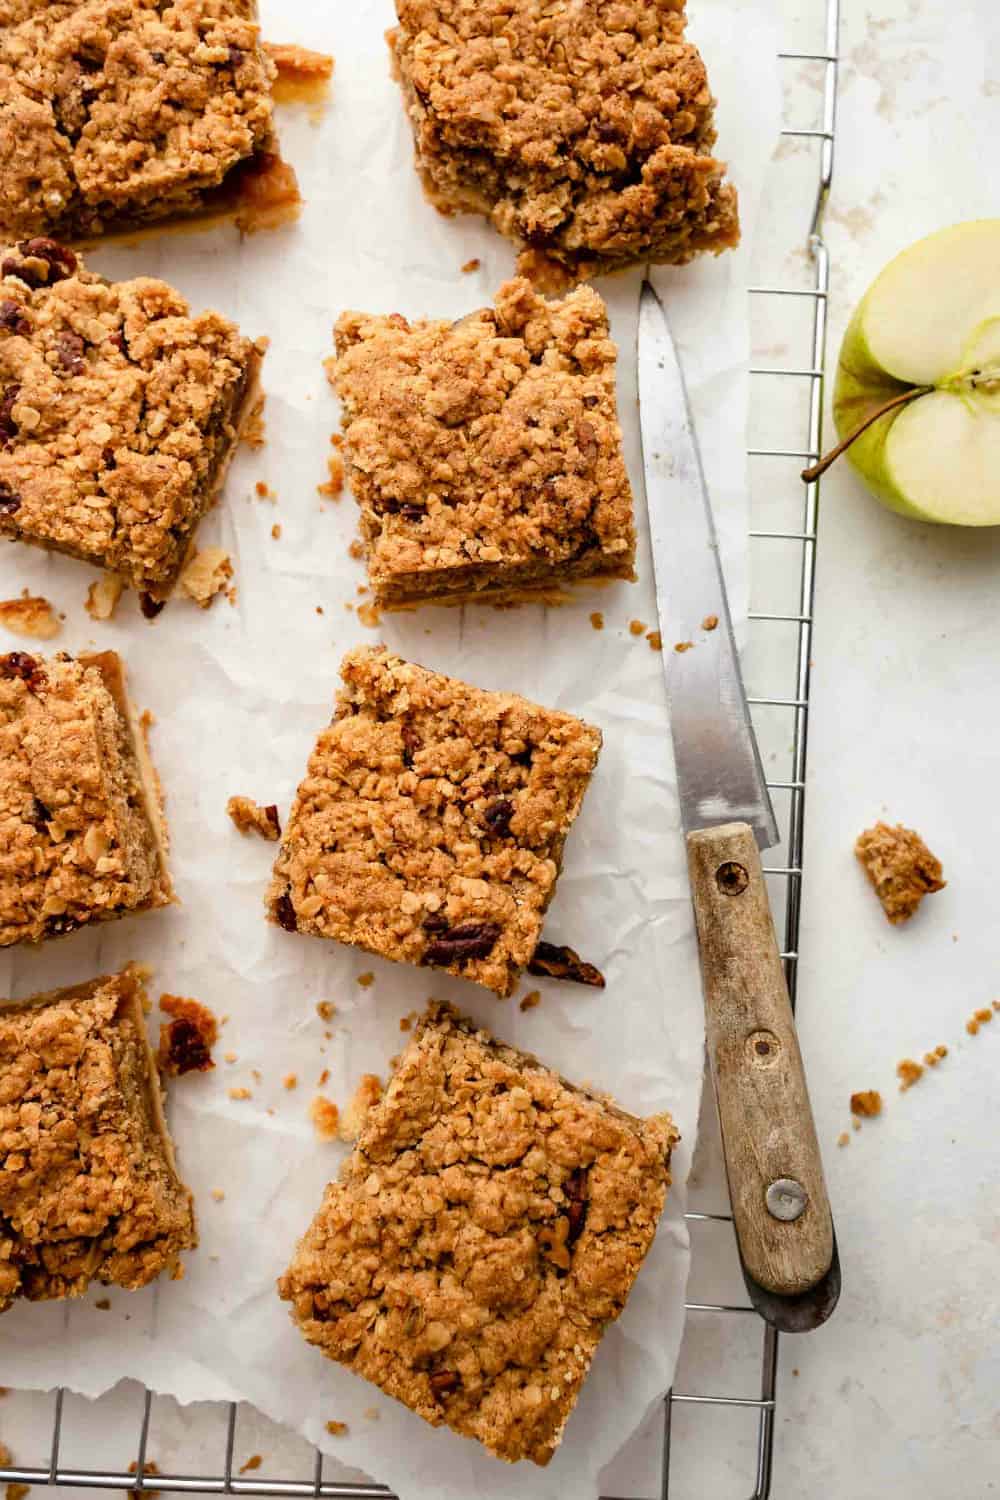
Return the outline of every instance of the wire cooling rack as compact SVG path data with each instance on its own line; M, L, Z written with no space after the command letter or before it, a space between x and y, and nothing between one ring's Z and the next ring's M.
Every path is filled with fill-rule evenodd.
M796 999L819 484L800 483L797 470L820 455L830 267L822 220L833 174L837 99L840 0L817 0L826 13L815 16L816 44L780 54L783 70L797 64L805 96L821 100L816 124L784 128L782 157L795 160L812 203L811 218L790 228L795 244L806 230L807 260L787 254L775 283L750 287L752 327L773 327L780 319L778 308L805 307L808 316L796 324L803 362L752 367L752 391L763 396L761 410L782 413L783 431L798 434L791 442L748 448L751 465L751 611L745 666L751 709L765 763L784 773L769 778L784 836L777 862L765 868L777 926L784 932L783 960L793 1007ZM220 1460L200 1474L146 1472L155 1397L144 1391L135 1436L125 1449L134 1455L132 1471L78 1467L60 1458L66 1447L65 1392L30 1398L50 1407L51 1428L47 1446L32 1465L0 1467L0 1481L118 1491L287 1496L318 1500L394 1500L386 1486L325 1480L323 1454L314 1452L311 1477L287 1479L249 1475L238 1463L236 1404L229 1405L221 1432ZM739 1322L760 1332L750 1364L756 1369L759 1395L726 1395L674 1389L663 1404L658 1500L678 1500L685 1476L678 1477L683 1447L702 1454L725 1440L720 1409L736 1409L756 1418L755 1440L740 1451L752 1474L750 1500L765 1500L770 1495L775 1431L779 1335L740 1301L688 1301L688 1337L696 1344L707 1320L714 1322L718 1346L725 1352ZM687 1215L694 1233L733 1238L731 1213L691 1211ZM679 1412L715 1419L710 1432L678 1438ZM788 683L785 695L754 695L755 681ZM772 349L781 353L796 346L794 331ZM780 608L757 609L755 594ZM700 1480L695 1491L701 1499L711 1493ZM740 1469L730 1461L727 1476Z

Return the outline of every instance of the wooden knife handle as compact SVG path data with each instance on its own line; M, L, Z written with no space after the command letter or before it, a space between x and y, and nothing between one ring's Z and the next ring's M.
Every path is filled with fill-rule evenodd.
M830 1268L833 1252L832 1219L802 1061L756 842L748 824L735 823L688 834L688 857L703 976L708 1049L716 1090L735 1226L745 1270L765 1289L781 1295L796 1295L813 1287ZM768 1206L768 1188L784 1179L802 1187L806 1203L794 1218L775 1217ZM801 1206L801 1195L788 1188L771 1189L772 1206L789 1215Z

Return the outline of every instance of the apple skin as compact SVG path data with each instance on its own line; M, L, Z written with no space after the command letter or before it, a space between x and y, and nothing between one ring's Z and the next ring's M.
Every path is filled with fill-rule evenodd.
M839 439L844 440L872 409L914 388L888 375L873 359L863 332L867 294L856 309L846 330L840 352L833 401L833 416ZM905 408L901 406L881 417L856 439L846 455L868 489L883 505L904 516L934 524L949 524L938 517L927 514L907 500L891 480L885 457L885 447L894 422Z

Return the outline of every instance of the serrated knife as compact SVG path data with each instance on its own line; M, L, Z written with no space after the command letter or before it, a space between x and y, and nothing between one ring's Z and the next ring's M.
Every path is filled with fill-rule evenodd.
M737 1240L750 1300L766 1319L786 1331L803 1331L825 1322L840 1296L840 1272L833 1223L797 1036L758 852L780 841L746 699L733 633L713 517L683 378L665 310L648 280L642 286L638 332L638 384L644 471L678 792L688 860L705 999L707 1045L716 1094Z

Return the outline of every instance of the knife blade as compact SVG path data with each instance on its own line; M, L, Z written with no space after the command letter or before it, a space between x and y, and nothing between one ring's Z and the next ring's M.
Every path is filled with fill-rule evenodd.
M640 419L648 512L681 818L686 840L706 1010L706 1039L716 1093L734 1221L744 1276L753 1304L768 1321L791 1332L816 1327L831 1314L840 1292L840 1271L832 1219L798 1042L758 851L780 840L748 708L720 561L718 541L683 375L664 308L648 280L641 291L637 352Z

